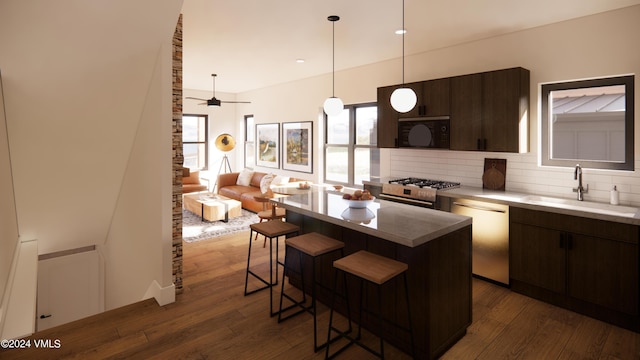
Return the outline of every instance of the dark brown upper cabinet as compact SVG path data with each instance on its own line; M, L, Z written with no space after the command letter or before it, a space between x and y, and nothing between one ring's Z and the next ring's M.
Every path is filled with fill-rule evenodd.
M451 115L450 119L451 133L450 150L457 150L507 152L529 152L529 71L523 68L514 68L460 76L451 78Z
M514 68L405 84L416 92L418 99L416 107L407 113L399 113L392 108L390 102L391 92L402 85L397 85L378 88L378 148L391 148L398 147L398 119L430 117L431 116L450 116L450 150L506 152L516 152L523 153L529 151L529 70L520 67Z
M440 79L409 83L405 86L412 88L415 92L417 96L417 104L412 110L406 113L397 113L399 118L412 118L434 116L442 116L449 115L450 107L450 101L449 97L450 89L450 78Z
M454 77L451 80L451 89L450 148L457 150L477 150L480 146L483 131L482 128L482 111L483 107L482 102L483 98L482 89L482 74L472 74Z
M405 86L413 89L417 96L417 104L412 110L406 113L400 113L393 109L390 103L390 97L393 91L403 85L396 85L378 88L378 147L383 148L389 148L398 147L397 136L398 138L398 119L417 118L435 116L445 116L449 115L450 107L450 78L438 79L404 84Z
M377 134L377 144L378 148L394 148L398 147L398 112L393 109L390 102L390 97L392 93L398 86L377 87L377 98L378 116L377 125L378 129Z

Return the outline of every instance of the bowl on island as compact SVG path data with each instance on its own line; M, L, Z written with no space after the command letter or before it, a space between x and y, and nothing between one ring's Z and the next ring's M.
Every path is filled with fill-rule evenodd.
M371 220L375 218L374 212L367 208L347 208L341 213L342 218L349 222L357 223L362 224L370 224Z
M364 200L362 199L344 199L348 204L349 208L365 208L375 200L375 197L371 196L370 198Z
M347 201L349 208L365 208L375 200L375 197L367 190L357 190L352 194L345 194L341 197Z
M300 183L297 188L301 190L308 190L312 187L311 186L308 182L303 182L305 183Z

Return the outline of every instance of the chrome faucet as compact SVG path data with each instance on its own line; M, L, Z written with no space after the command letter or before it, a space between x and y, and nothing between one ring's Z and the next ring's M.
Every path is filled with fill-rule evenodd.
M574 180L578 180L578 186L577 188L573 188L573 192L577 192L577 199L578 201L582 201L584 200L583 195L584 193L588 193L588 183L585 189L582 184L582 174L583 172L581 167L578 163L575 167L574 174Z

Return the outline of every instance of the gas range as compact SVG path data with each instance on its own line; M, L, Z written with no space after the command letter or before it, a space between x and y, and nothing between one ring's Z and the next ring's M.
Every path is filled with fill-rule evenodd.
M461 183L438 180L409 177L405 178L394 179L382 184L382 190L379 197L386 200L433 208L436 201L438 191L459 187Z
M416 186L422 188L426 187L433 188L437 190L445 189L450 188L456 188L460 186L460 183L456 182L451 182L439 180L425 179L409 177L410 178L403 178L391 180L387 183L407 186Z

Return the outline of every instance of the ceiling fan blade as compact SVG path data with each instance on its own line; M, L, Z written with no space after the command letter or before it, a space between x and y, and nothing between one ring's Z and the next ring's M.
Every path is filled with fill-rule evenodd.
M203 101L205 102L198 105L219 106L223 103L236 103L238 104L243 103L248 104L252 102L248 101L222 101L216 98L215 95L215 79L217 75L218 74L211 74L212 78L213 86L213 97L210 99L205 99L193 97L186 97L184 98L189 99Z
M238 103L249 104L252 102L248 101L221 101L221 103Z

